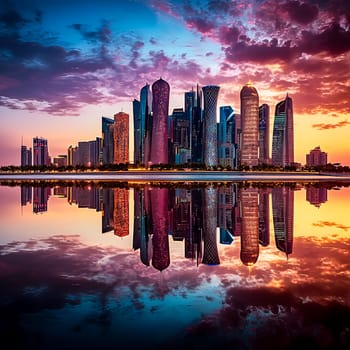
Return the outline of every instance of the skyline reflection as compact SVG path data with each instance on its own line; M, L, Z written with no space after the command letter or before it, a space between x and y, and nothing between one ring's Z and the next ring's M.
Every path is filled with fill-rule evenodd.
M267 247L271 244L270 239L273 230L275 248L286 254L286 258L293 253L294 209L294 191L300 189L287 184L271 187L263 187L242 186L234 183L225 186L179 187L147 185L128 188L123 187L75 186L33 186L21 185L21 198L20 203L22 207L32 204L34 214L44 214L48 209L48 204L51 194L79 208L89 208L101 213L101 233L111 232L120 237L132 236L132 246L135 251L139 251L141 263L147 266L151 265L161 271L169 266L171 258L170 235L173 241L183 242L183 256L197 264L212 265L220 265L219 245L232 246L239 236L240 243L240 260L242 264L249 266L255 265L259 258L259 247ZM327 188L306 187L306 200L317 207L327 201ZM129 213L131 206L133 217ZM129 191L134 192L130 197ZM272 215L270 220L270 210Z
M0 250L1 335L17 349L57 349L74 347L88 349L117 347L152 349L211 349L224 348L251 349L297 349L302 344L314 349L348 349L350 344L349 321L350 311L349 302L350 274L349 270L350 226L348 215L350 189L338 183L330 185L289 183L261 184L243 183L179 185L121 184L94 185L90 183L64 183L59 186L53 183L22 183L22 186L0 186L1 243Z

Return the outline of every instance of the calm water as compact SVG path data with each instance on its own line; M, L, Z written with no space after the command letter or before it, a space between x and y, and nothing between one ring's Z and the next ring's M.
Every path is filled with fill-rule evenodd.
M32 184L0 185L0 333L3 341L11 342L10 349L106 348L111 349L298 349L303 345L310 349L348 349L350 344L350 188L343 183L322 184L274 183L269 184L181 185L106 184L107 187L85 183L42 183Z

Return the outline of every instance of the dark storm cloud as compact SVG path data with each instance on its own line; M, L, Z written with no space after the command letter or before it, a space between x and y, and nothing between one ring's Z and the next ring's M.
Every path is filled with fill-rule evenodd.
M283 3L282 7L288 14L291 20L297 22L295 23L304 24L308 24L314 21L317 17L319 12L318 8L315 4L311 4L307 2L303 2L297 1L291 0L293 1L287 1L284 5Z
M23 17L20 13L13 9L0 13L0 24L8 30L11 29L17 29L22 26L29 22L28 20Z
M317 33L309 31L302 31L302 37L298 45L300 48L301 52L304 52L312 54L316 54L322 52L326 52L334 56L350 51L350 29L345 29L340 26L339 23L332 23L331 25L322 30Z

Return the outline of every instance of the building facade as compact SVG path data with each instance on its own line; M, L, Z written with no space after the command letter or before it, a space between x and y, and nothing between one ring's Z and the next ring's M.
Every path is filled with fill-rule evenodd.
M32 149L27 147L28 146L22 145L21 148L21 167L30 166L32 166Z
M326 152L322 152L320 146L318 146L311 150L309 154L306 155L306 166L311 167L319 166L323 166L327 165L327 154Z
M259 108L259 163L262 164L269 164L270 162L269 150L270 148L270 129L269 106L266 104L262 104Z
M168 119L169 103L170 87L168 83L161 78L152 84L152 95L153 99L152 104L153 116L152 129L151 142L150 165L155 164L168 164Z
M283 167L292 165L294 162L294 133L293 110L293 105L292 100L287 93L286 99L280 102L276 105L274 121L272 143L272 164L276 166L283 166Z
M36 166L48 166L52 163L51 162L48 151L48 143L47 139L42 138L38 137L34 137L36 138L33 138L33 165Z
M240 164L243 166L248 166L250 167L258 165L259 149L258 139L259 135L259 98L257 90L249 83L242 88L240 93L241 111L241 134L240 157Z
M114 159L114 151L113 134L113 130L114 120L110 118L104 117L102 117L102 163L105 164L112 164Z
M129 114L122 112L120 112L114 115L114 164L129 163Z
M140 91L140 146L139 153L140 163L147 166L150 160L151 145L152 135L152 120L153 122L152 115L152 94L150 85L146 84Z
M133 101L133 116L134 136L134 164L141 164L141 120L140 105L140 101L139 101L135 99Z
M235 147L235 115L233 110L231 106L224 106L220 108L220 121L218 125L218 163L224 167L235 168L235 160L236 156Z
M217 103L220 86L209 85L202 88L204 101L204 113L203 124L204 158L204 164L208 167L218 166L217 147L217 126L216 117Z

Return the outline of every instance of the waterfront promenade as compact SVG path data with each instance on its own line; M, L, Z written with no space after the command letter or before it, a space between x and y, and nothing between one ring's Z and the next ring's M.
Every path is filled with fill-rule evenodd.
M72 172L18 173L0 173L0 180L39 180L43 181L50 180L66 180L70 181L75 180L90 181L118 181L135 182L162 181L169 182L184 181L203 182L252 181L344 181L350 181L350 174L337 173L333 174L324 174L304 172L258 172L218 171L143 171L132 170L130 171L120 171Z

